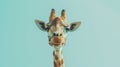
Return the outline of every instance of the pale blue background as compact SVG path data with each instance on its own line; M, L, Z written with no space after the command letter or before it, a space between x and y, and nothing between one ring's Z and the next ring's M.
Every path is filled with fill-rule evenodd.
M65 60L65 67L120 67L120 1L118 0L0 0L0 67L53 67L53 58L52 53L53 49L48 44L47 33L45 32L40 31L37 27L34 22L34 19L41 19L46 22L48 22L48 19L51 8L55 8L58 16L60 13L63 8L66 9L67 13L67 18L68 23L75 21L82 21L82 25L81 26L77 31L70 33L68 33L67 43L65 47L63 48L63 52Z

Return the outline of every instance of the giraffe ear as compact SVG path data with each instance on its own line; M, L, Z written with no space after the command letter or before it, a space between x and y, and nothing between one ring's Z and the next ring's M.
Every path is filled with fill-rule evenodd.
M35 22L38 28L43 31L48 31L48 28L46 24L44 23L46 22L41 21L36 19Z
M74 22L70 24L69 27L66 28L66 31L68 31L72 32L76 30L77 28L78 30L79 25L80 27L81 22Z

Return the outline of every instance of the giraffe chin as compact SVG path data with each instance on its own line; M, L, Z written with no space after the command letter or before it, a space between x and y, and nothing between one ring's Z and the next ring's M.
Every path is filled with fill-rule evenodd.
M63 43L53 43L54 46L63 46L65 44Z
M54 43L48 43L52 46L64 46L64 43L56 43L52 42Z

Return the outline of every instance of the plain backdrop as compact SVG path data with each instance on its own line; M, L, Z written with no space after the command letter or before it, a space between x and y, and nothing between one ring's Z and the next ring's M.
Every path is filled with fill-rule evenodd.
M65 47L64 45L63 51L65 62L65 67L120 67L120 5L120 1L118 0L0 0L0 67L53 67L53 48L49 46L48 42L47 33L39 30L35 24L33 20L38 19L45 21L47 23L51 9L54 8L56 11L57 16L60 16L61 9L65 9L67 13L67 23L70 23L76 21L81 21L82 23L80 27L74 32L68 33L67 42Z

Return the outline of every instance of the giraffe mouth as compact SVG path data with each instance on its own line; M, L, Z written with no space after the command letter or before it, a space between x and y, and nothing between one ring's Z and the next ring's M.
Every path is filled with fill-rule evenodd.
M55 46L65 45L64 44L64 43L51 43Z
M60 45L62 46L66 43L61 42L61 43L52 42L48 43L52 46L60 46Z

